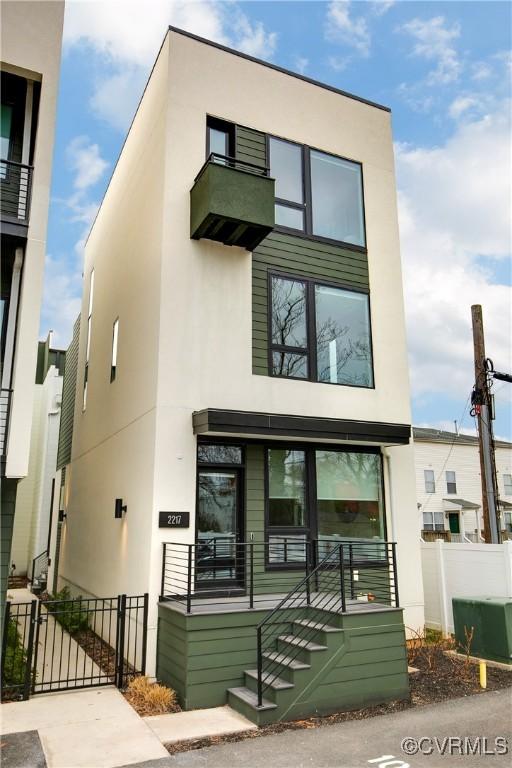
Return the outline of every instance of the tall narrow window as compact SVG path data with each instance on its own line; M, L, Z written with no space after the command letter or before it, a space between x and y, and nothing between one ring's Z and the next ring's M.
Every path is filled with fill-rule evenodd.
M304 217L304 195L302 146L274 138L269 138L269 156L270 174L275 180L275 195L276 199L275 214L275 220L278 225L292 229L303 230L305 226Z
M110 380L112 382L116 379L117 366L118 339L119 323L119 318L117 318L113 324L112 345L111 365Z
M306 312L306 284L299 280L291 280L273 276L271 280L272 305L271 316L272 375L303 379L308 377L307 333Z
M426 493L435 493L435 478L433 470L424 470L424 474L425 490Z
M456 487L456 475L455 471L446 471L446 475L447 493L450 494L454 494L457 492Z
M234 125L230 123L214 118L208 116L207 123L207 155L215 154L214 162L223 164L227 164L226 157L232 157L234 154Z
M92 315L94 295L94 269L92 269L90 277L88 310L86 348L83 391L83 399L82 410L85 411L87 403L88 385L89 360L90 354L91 335L92 325Z
M303 450L272 448L267 452L268 474L267 480L268 494L269 560L270 564L303 563L306 555L306 456Z
M312 234L360 246L365 246L363 215L363 202L361 168L359 164L347 161L337 157L314 150L310 151L311 170Z
M9 160L11 137L12 115L13 110L11 105L2 103L1 108L0 133L0 160ZM0 179L7 179L7 167L6 163L2 162L0 164Z
M504 474L503 476L504 490L504 495L508 496L512 496L512 475L510 474Z

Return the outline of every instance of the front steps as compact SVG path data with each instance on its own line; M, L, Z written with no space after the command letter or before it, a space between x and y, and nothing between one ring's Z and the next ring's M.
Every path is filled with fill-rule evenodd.
M228 689L228 702L230 706L258 725L262 725L285 719L291 719L290 715L297 704L311 686L316 686L319 680L346 650L343 629L321 621L298 619L292 625L292 634L281 634L275 641L275 650L264 651L264 688L262 705L258 707L258 679L257 670L251 669L244 672L245 686ZM265 676L265 669L269 670Z

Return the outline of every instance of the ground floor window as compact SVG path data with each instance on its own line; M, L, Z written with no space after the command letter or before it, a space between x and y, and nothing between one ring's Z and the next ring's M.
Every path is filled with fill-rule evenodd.
M266 448L267 493L266 497L267 513L266 527L269 544L269 562L276 564L303 561L305 557L305 542L310 538L324 541L361 540L386 540L381 457L377 451L341 450L287 447Z
M431 512L427 510L423 510L423 530L429 531L440 530L444 530L444 516L443 512Z

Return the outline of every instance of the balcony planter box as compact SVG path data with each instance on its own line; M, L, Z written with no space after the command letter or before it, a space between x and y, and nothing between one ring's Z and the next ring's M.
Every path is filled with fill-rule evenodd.
M203 167L196 180L190 194L191 200L191 238L196 239L206 238L226 244L239 246L251 251L271 232L274 226L274 180L265 175L263 169L247 170L248 166L242 163L223 164L209 160Z

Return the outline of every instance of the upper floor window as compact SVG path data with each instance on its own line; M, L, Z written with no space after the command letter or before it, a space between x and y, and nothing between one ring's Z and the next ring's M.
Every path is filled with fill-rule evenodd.
M117 371L117 364L118 344L119 322L119 318L117 318L113 324L112 345L111 364L110 381L112 382L115 380Z
M330 286L317 284L310 280L289 278L271 275L271 310L270 371L272 375L337 384L366 387L373 387L373 382L369 305L369 298L366 294Z
M424 474L425 490L426 493L435 493L435 478L433 470L424 470Z
M447 494L454 494L457 492L456 487L456 473L453 471L447 471L446 474Z
M84 377L82 410L85 411L87 403L89 368L90 347L91 341L92 317L94 294L94 268L90 275L88 308L86 347Z
M512 496L512 475L510 474L503 474L504 491L504 495L511 496Z
M213 153L223 157L232 157L234 154L234 124L211 117L207 117L207 156ZM213 159L217 162L221 161L218 157Z
M269 159L270 173L276 184L276 224L287 229L302 231L313 236L365 247L362 174L361 165L305 146L269 136Z

